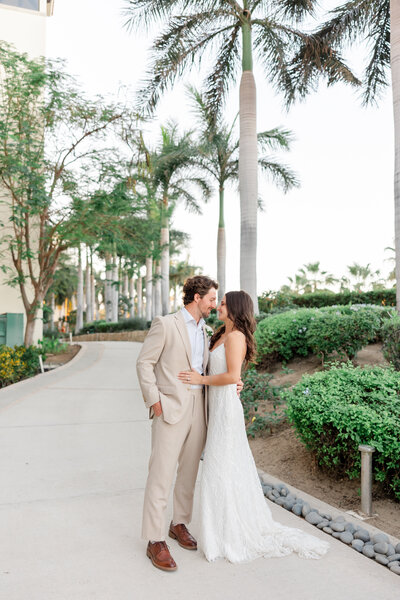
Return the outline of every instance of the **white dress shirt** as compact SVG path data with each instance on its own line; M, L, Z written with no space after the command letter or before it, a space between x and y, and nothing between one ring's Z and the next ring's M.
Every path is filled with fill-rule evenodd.
M182 311L188 332L192 353L192 368L201 374L203 374L204 346L205 341L204 338L204 331L203 329L205 322L203 318L200 319L198 324L196 321L186 308L182 307ZM201 389L203 385L191 385L191 389Z

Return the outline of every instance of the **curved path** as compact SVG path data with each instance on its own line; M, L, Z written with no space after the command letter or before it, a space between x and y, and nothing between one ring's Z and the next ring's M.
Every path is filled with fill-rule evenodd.
M79 354L67 365L0 391L0 597L6 600L162 600L242 600L246 598L270 598L276 600L312 600L346 598L357 600L373 597L382 600L397 597L400 589L400 578L330 537L332 551L321 561L307 561L291 556L281 559L261 559L238 567L221 560L209 565L200 552L187 552L172 541L170 545L179 567L177 573L165 573L154 569L145 554L145 543L140 540L141 513L150 441L150 425L141 397L135 371L135 361L141 344L125 342L85 343ZM326 540L327 535L270 502L275 518L288 525L304 528ZM196 516L192 525L193 534L197 532Z

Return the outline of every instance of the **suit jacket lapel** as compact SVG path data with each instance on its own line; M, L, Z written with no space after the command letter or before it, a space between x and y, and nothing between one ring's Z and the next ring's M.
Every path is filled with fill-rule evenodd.
M192 358L191 354L192 354L190 341L185 321L181 309L175 315L175 322L182 339L187 356L191 369L192 367Z
M203 366L203 373L206 374L207 365L208 365L209 356L209 352L208 341L209 343L208 335L206 330L205 325L203 325L204 345Z

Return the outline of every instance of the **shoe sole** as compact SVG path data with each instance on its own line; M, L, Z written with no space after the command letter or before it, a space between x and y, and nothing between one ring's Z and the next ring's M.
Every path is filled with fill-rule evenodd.
M173 567L163 567L157 564L154 560L151 554L147 551L146 552L147 557L151 560L151 561L153 565L154 566L159 569L165 571L170 572L175 571L177 570L177 566Z
M179 540L176 534L174 533L170 530L169 533L169 537L176 540L181 547L187 550L194 551L198 550L197 549L197 544L195 547L191 547L183 545Z

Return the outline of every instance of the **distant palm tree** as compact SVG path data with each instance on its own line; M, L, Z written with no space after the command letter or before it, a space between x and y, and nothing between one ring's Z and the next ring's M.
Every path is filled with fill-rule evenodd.
M151 155L154 183L161 196L161 236L160 240L161 250L161 290L162 314L166 316L170 311L169 293L170 289L169 278L170 257L169 246L169 224L171 215L177 202L183 201L187 210L197 213L201 212L200 206L196 197L193 192L194 188L199 188L202 194L203 201L207 201L211 192L210 188L206 180L196 172L197 148L193 141L191 132L185 132L179 135L177 123L171 122L161 128L161 142L158 148Z
M226 244L224 210L224 203L225 187L228 181L237 181L239 177L239 163L238 159L239 139L233 134L236 120L228 127L224 121L220 110L216 111L206 103L206 98L195 88L189 85L188 90L194 107L199 127L200 140L198 161L201 168L209 174L217 182L219 197L219 214L217 244L217 279L219 284L218 293L219 301L225 294L226 281L225 277L226 269ZM258 161L260 167L285 193L299 184L296 175L285 165L276 161L274 157L262 155ZM289 150L290 143L292 138L291 132L278 128L257 134L258 145L261 152L268 150Z
M309 16L317 4L316 0L197 0L126 0L127 27L141 28L160 21L166 24L164 30L153 43L153 59L148 79L139 95L141 105L153 111L161 95L185 69L191 69L194 61L200 62L205 51L218 49L212 69L206 81L207 102L215 109L219 107L241 70L241 78L239 96L240 133L239 166L241 223L240 284L251 296L258 313L257 282L257 211L258 203L256 109L256 88L253 73L253 53L257 56L267 78L275 88L283 92L289 105L297 96L303 97L312 89L319 74L327 75L328 84L339 81L355 84L359 83L337 54L315 37L298 30L293 23Z

